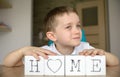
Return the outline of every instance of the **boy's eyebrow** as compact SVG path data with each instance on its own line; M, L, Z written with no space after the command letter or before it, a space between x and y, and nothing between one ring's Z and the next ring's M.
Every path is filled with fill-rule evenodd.
M79 20L78 23L80 23L81 24Z
M79 22L78 20L78 24L81 26L80 20Z

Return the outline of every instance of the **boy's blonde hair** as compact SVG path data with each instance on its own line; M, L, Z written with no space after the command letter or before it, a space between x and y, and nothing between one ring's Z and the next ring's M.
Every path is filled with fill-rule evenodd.
M57 24L56 19L59 15L60 16L61 16L66 13L68 14L69 13L76 13L78 15L77 11L73 8L65 6L60 6L62 7L57 7L50 11L46 16L44 20L45 33L47 33L49 31L54 31L54 30L56 26L56 22Z

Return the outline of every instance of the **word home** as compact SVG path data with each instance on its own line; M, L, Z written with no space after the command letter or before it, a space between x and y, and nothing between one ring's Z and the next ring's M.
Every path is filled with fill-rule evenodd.
M50 58L46 59L45 59L40 56L39 55L40 59L41 60L37 60L32 56L25 56L24 71L25 75L65 75L69 76L70 74L70 76L81 75L105 75L106 73L106 65L105 56L93 56L95 57L87 56L73 56L67 55L69 56L47 56Z

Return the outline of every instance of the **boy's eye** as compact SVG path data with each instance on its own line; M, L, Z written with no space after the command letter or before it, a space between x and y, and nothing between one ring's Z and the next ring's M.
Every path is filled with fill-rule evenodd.
M80 27L80 25L77 25L77 27Z
M72 26L67 26L66 29L70 29L71 27Z

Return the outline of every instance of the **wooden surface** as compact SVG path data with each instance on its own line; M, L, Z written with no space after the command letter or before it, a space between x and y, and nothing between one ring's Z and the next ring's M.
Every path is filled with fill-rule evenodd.
M0 65L0 77L77 77L75 76L38 76L40 75L36 76L25 76L24 73L24 67L23 66L19 67L16 67L10 68ZM76 76L79 77L120 77L120 64L119 66L109 67L107 67L106 71L106 75L104 76Z

